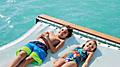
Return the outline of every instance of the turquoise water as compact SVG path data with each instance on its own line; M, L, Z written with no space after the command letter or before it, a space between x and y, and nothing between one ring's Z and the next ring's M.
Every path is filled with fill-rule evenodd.
M18 38L31 28L35 23L35 17L38 15L43 14L47 14L66 21L89 28L93 29L100 32L114 36L120 38L120 4L120 0L0 0L0 46L1 46L10 42Z

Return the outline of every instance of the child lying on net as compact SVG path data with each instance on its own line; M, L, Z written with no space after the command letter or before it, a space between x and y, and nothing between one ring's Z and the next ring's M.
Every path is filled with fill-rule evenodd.
M88 65L93 56L94 53L97 47L97 44L95 40L89 40L81 47L76 47L70 52L66 53L61 57L60 58L53 62L53 66L56 67L79 67L79 65L83 60L84 62L82 66L83 67L88 67Z
M16 53L17 55L15 59L13 61L9 66L10 67L25 67L29 64L35 62L33 63L39 64L39 65L43 63L43 62L47 56L47 53L48 49L52 51L51 52L55 53L56 52L65 45L64 44L64 43L67 38L71 37L73 30L73 29L68 26L67 26L64 28L60 29L59 33L57 34L55 34L51 32L45 32L39 35L37 39L35 41L31 41L29 42L19 49L18 49Z

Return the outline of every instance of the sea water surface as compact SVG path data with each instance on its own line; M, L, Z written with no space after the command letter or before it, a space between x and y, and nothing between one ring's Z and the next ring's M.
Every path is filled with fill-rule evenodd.
M75 24L89 28L106 34L120 38L120 0L0 0L0 46L2 46L20 37L21 36L31 28L35 23L35 18L36 16L41 14L45 14L61 19Z

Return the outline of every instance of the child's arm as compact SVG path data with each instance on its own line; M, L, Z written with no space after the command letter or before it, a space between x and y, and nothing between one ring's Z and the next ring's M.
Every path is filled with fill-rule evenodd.
M82 66L83 67L88 67L88 65L93 56L94 53L92 52L90 52L87 58Z
M47 34L49 34L49 32L45 32L41 34L36 38L38 39L45 36Z
M49 38L49 35L51 32L49 34L45 36L45 38L48 42L48 44L52 53L53 53L57 52L60 48L64 46L64 40L60 40L60 43L55 47L53 46Z

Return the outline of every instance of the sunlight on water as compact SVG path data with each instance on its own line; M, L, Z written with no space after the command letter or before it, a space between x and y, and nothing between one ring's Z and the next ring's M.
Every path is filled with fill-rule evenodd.
M14 40L18 38L30 29L35 23L35 17L38 15L43 14L47 14L51 16L53 16L60 19L71 22L75 24L79 25L96 30L100 32L114 36L120 38L120 34L119 36L120 30L120 1L118 0L51 0L53 1L49 0L0 0L0 46L1 46Z

